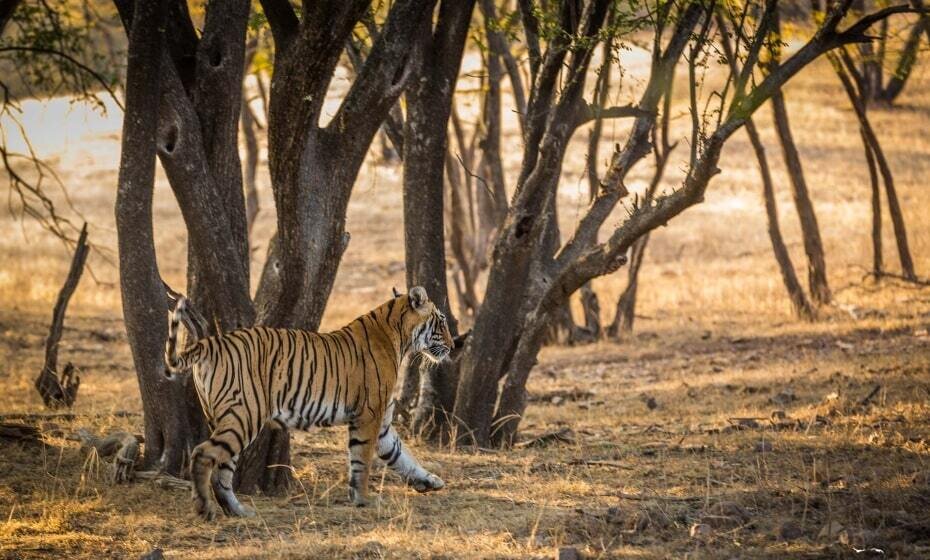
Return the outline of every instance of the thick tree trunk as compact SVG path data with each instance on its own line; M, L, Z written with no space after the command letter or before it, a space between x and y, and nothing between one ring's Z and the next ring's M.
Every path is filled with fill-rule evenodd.
M792 187L792 192L801 227L805 250L808 258L808 281L812 299L819 305L829 304L832 297L828 283L823 245L816 216L809 193L798 151L791 132L783 93L779 90L772 98L775 127L779 138Z
M404 88L411 71L408 63L424 18L428 18L435 0L399 0L392 5L384 27L335 116L324 128L318 124L329 81L352 29L369 7L369 2L354 0L350 2L321 2L299 23L299 33L289 39L285 29L271 21L276 44L282 47L277 53L271 93L269 123L269 162L278 218L277 240L271 246L256 298L260 323L317 330L342 256L348 242L345 221L349 197L370 143ZM292 18L285 18L287 25L298 25Z
M143 402L146 442L143 463L145 468L160 468L173 475L181 475L192 447L205 435L205 425L191 383L169 382L164 375L163 351L167 329L166 296L157 268L152 226L152 203L154 180L165 12L163 3L156 0L141 0L134 5L134 14L129 20L129 50L119 183L115 208L118 240L120 280L124 319Z
M423 46L423 57L418 77L406 91L407 111L403 142L405 151L403 185L406 278L408 287L422 286L446 316L453 336L457 335L457 325L450 308L446 275L444 205L444 168L447 162L448 126L456 83L475 0L441 0L435 31L428 20L423 21L423 33L430 38ZM421 402L414 416L414 428L428 436L439 434L445 423L453 402L436 397L450 394L451 364L447 362L433 367L421 360L414 360L406 369L405 377L422 379L418 385L431 395L421 395Z
M545 283L545 267L540 266L541 247L551 214L548 210L553 201L568 140L577 127L576 117L594 44L573 51L566 84L555 102L555 87L567 50L561 39L550 41L548 52L540 67L528 109L524 158L513 203L495 244L484 301L476 316L474 327L463 352L454 413L458 439L464 443L489 444L499 379L505 375L520 338L527 312L534 308L533 295L541 292ZM602 27L609 1L594 1L579 33L592 37ZM573 12L564 4L560 23L565 30L578 28L580 22L571 20Z

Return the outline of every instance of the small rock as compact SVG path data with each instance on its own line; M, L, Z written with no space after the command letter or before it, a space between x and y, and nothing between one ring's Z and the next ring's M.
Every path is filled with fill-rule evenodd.
M689 532L690 538L701 541L707 541L713 536L713 531L709 524L697 523L692 525Z
M786 520L778 527L778 537L783 540L788 541L795 540L803 536L803 531L800 525L795 520Z
M653 396L644 393L640 395L640 399L644 402L649 410L654 410L659 406L656 400Z
M162 549L157 547L145 554L140 557L140 560L164 560L164 555Z
M835 521L831 521L822 527L818 534L818 539L829 539L831 540L838 537L840 533L844 531L844 527L839 523Z
M781 406L784 406L798 399L791 388L786 388L781 391L769 399L774 404Z
M578 549L574 547L561 547L558 551L557 560L582 560L583 557Z
M755 449L756 452L764 453L773 452L773 446L770 441L762 440L756 444Z

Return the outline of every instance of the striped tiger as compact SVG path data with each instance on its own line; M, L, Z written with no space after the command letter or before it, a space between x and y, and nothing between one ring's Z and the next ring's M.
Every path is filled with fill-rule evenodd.
M255 514L239 502L231 488L239 454L256 438L262 427L308 429L315 426L348 425L349 497L357 507L369 504L368 484L370 464L374 453L419 493L441 489L445 482L422 467L403 445L391 423L395 407L394 391L401 362L419 353L434 363L448 358L453 343L445 317L429 299L423 287L413 287L407 295L399 295L333 333L317 333L301 330L258 327L236 330L222 335L199 338L179 354L176 349L180 321L198 338L204 322L184 297L179 299L171 317L165 353L166 374L170 378L190 369L199 398L212 431L208 439L194 448L190 459L195 511L211 521L217 514L210 487L223 511L229 516L250 516Z

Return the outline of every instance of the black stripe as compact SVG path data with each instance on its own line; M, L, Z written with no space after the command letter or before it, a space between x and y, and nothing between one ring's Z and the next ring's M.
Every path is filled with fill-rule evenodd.
M235 454L230 446L226 442L219 440L217 440L212 437L208 440L215 446L220 447L226 450L231 456Z
M351 447L360 446L364 445L368 443L368 440L361 440L354 438L350 438L349 441L348 446Z

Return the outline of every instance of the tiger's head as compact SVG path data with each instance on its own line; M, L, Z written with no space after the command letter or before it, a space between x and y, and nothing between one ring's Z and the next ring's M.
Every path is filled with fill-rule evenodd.
M423 287L417 286L412 288L406 296L397 295L401 298L406 298L406 302L413 313L405 313L405 332L410 332L410 350L415 353L419 353L434 363L440 362L448 357L454 344L445 316L428 297L426 291Z

